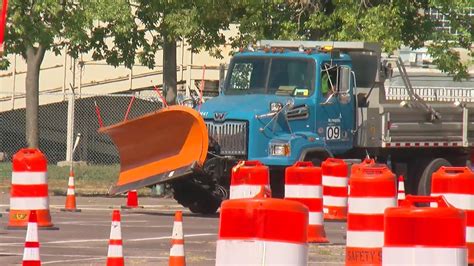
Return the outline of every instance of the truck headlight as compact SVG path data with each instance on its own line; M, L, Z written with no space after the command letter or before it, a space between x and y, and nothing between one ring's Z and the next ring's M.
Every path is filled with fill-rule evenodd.
M194 100L190 98L183 100L182 103L183 106L186 106L190 108L194 108L196 106Z
M276 112L280 111L283 107L282 103L278 102L273 102L271 103L270 104L270 111L272 112Z
M288 143L272 143L274 144L270 144L270 155L275 156L290 156L291 151L290 148L290 144Z

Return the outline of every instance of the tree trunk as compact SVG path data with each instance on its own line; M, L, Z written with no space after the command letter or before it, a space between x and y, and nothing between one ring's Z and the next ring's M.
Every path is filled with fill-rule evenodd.
M176 40L170 41L165 35L164 39L163 50L163 90L167 103L171 105L176 103L177 89L177 80L176 45Z
M26 52L27 70L25 85L26 89L26 141L29 148L38 148L39 146L38 114L39 102L39 77L40 67L44 57L45 51L44 47L38 47L40 48L28 47Z

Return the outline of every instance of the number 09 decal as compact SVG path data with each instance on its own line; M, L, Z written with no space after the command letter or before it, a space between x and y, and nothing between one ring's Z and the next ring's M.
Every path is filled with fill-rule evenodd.
M340 139L341 135L341 131L339 126L328 126L326 129L326 138L327 140L331 140Z

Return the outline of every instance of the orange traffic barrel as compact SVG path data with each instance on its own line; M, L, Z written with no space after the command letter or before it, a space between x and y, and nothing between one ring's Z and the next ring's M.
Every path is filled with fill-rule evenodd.
M464 211L455 208L449 205L442 196L431 197L429 196L417 196L407 195L406 199L400 207L388 208L385 212L384 221L385 219L384 244L382 254L382 265L467 265L467 255L465 237L465 228L466 224ZM430 203L432 202L437 203L437 207L416 207L416 203Z
M381 265L381 253L383 244L384 224L383 220L384 212L387 207L392 207L397 206L397 192L394 174L384 165L375 165L357 168L352 174L350 182L350 193L348 203L347 234L346 245L346 265Z
M442 195L448 203L457 208L465 211L466 217L466 243L468 251L468 260L470 264L474 264L474 173L467 167L442 167L432 175L432 182L431 195L434 196Z
M285 169L285 199L297 201L307 206L309 210L308 223L308 242L317 243L325 243L329 242L326 237L324 227L322 195L322 176L320 167L316 167L310 162L297 162L292 166Z
M350 174L352 177L352 174L357 172L361 168L369 166L374 166L376 163L374 159L369 158L365 158L365 159L361 161L361 162L357 164L353 164L351 168L351 174Z
M229 199L252 198L260 194L264 194L265 196L270 197L271 195L269 173L269 168L261 163L260 161L242 161L232 168L230 190L230 194Z
M216 265L307 265L308 248L307 241L308 208L299 202L280 199L264 198L256 198L252 199L236 199L224 201L221 206L219 231L216 252Z
M13 156L12 177L10 196L10 207L8 229L23 228L27 228L30 211L35 210L36 212L38 226L42 228L49 228L53 229L53 225L51 219L49 207L49 202L47 178L47 160L44 154L39 149L22 149Z
M333 220L345 220L347 217L348 184L348 165L342 159L328 158L322 164L322 174L323 196L323 203L324 219Z

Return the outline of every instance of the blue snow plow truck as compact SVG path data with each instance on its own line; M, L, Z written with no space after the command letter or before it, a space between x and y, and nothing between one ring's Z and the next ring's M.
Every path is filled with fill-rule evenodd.
M405 175L407 194L429 194L431 184L431 174L440 167L452 165L465 166L469 161L474 140L474 91L459 87L441 88L413 87L401 58L381 58L381 45L376 43L354 42L282 41L261 41L255 47L243 49L233 57L229 65L225 81L218 96L207 101L193 110L182 106L166 108L148 117L140 118L104 129L113 139L119 150L122 164L119 181L112 191L116 193L160 183L170 184L177 202L197 213L214 213L228 196L231 170L240 160L257 160L269 166L272 192L275 197L284 197L284 169L298 161L310 161L317 165L327 158L361 159L368 155L390 165L395 173ZM388 79L396 77L403 83L395 88L386 86ZM132 130L144 132L140 142L129 137ZM129 151L140 146L143 153ZM152 138L153 144L146 140Z

